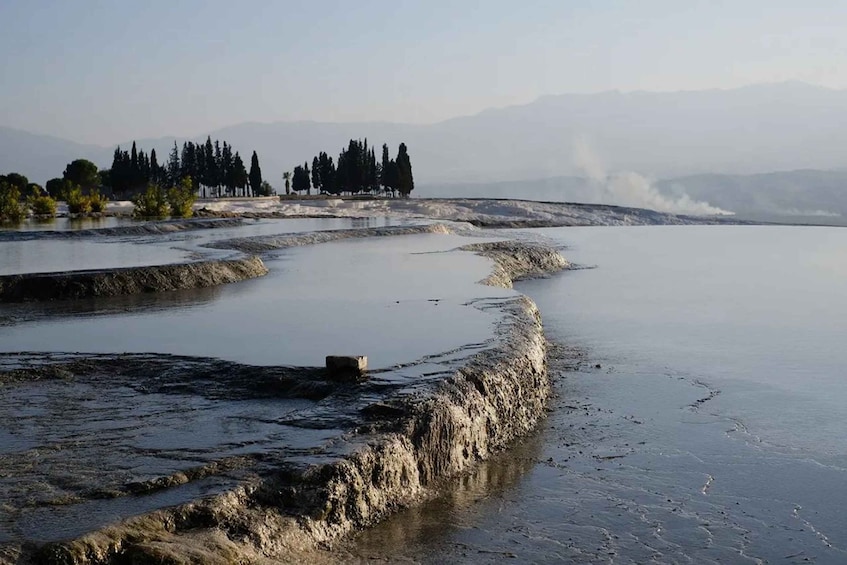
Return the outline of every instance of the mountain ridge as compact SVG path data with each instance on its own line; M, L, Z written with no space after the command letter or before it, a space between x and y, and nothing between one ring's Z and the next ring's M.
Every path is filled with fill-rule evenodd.
M135 140L146 152L154 148L163 161L175 142L204 141L208 136L225 140L245 156L257 150L266 178L278 187L282 172L310 159L322 150L335 155L352 138L367 138L374 146L387 142L393 154L401 141L408 145L417 182L463 182L579 175L583 172L575 156L577 144L586 144L607 169L619 171L636 171L657 179L704 173L749 174L784 169L829 169L844 166L847 144L847 91L790 81L781 83L757 84L731 89L692 90L671 92L615 91L546 95L526 104L494 108L429 124L415 124L378 121L352 122L323 122L312 120L237 123L194 136L167 136ZM87 158L108 169L115 146L87 145L63 138L0 126L0 172L18 171L39 183L60 175L66 164L76 158ZM132 142L122 141L119 146L126 149Z

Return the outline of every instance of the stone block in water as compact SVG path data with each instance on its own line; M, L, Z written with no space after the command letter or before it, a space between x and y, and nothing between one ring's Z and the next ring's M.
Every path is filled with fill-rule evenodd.
M331 377L347 380L358 380L363 377L367 369L367 356L326 356L326 368Z

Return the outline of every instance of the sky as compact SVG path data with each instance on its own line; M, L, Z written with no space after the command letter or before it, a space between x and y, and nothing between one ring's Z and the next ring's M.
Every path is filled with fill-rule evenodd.
M106 146L135 138L197 135L236 123L305 120L338 122L377 121L431 123L496 107L528 103L544 95L612 90L672 91L736 87L755 83L797 80L838 89L847 89L847 8L842 1L756 0L641 0L637 1L505 0L314 0L292 1L151 0L144 2L101 0L0 0L0 125Z

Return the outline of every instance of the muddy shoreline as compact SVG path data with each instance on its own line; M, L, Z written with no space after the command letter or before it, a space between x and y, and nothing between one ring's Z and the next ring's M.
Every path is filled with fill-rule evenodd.
M532 430L543 415L549 389L546 361L546 343L538 309L527 297L516 297L501 304L503 315L493 346L474 356L450 376L414 394L397 395L361 410L362 423L349 440L353 452L332 462L296 468L283 465L273 471L245 477L239 486L212 497L147 513L68 541L37 546L30 544L0 546L0 561L27 563L228 562L296 561L301 554L317 547L326 548L356 529L370 526L392 512L433 496L444 479L462 474ZM509 287L513 278L541 275L568 266L557 250L510 242L474 245L467 249L494 258L496 267L486 283ZM141 493L168 484L138 485ZM265 249L278 248L281 242L261 241ZM44 378L62 378L62 370L54 370ZM19 379L33 376L25 370L13 374ZM175 477L164 480L183 481L192 477ZM306 387L320 396L322 388Z

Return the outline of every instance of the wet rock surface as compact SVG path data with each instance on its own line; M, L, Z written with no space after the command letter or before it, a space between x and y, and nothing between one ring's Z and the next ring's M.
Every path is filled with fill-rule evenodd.
M241 258L201 261L178 264L84 271L74 271L55 273L20 274L0 276L0 302L27 302L61 300L106 296L112 296L171 291L183 289L208 287L240 281L265 275L268 271L261 259L255 256Z
M12 230L0 231L0 241L20 241L36 239L74 239L137 236L153 236L212 229L221 229L238 227L244 224L243 218L215 218L209 219L161 220L145 222L140 221L136 224L112 227L69 230L16 231Z
M513 281L545 276L567 268L571 266L556 249L544 245L513 241L501 241L496 242L471 244L461 247L462 250L474 252L494 260L495 267L492 273L480 283L512 289Z
M732 216L694 216L668 213L645 209L611 205L557 202L543 202L514 199L444 199L435 201L448 202L463 209L463 213L456 215L454 219L467 222L479 227L490 228L527 228L614 225L709 225L750 224L755 223L736 219ZM505 213L492 213L492 203L501 205ZM522 212L527 217L520 217Z
M212 287L266 275L268 271L259 256L251 255L242 257L200 260L162 265L40 273L0 275L0 303L37 302L164 292L186 289ZM249 254L257 254L289 247L317 244L344 239L432 233L444 234L455 233L468 228L461 225L433 224L332 230L290 234L254 236L213 242L203 246L209 249L229 249ZM97 238L111 236L165 235L187 231L232 228L244 224L241 218L154 222L133 226L72 231L14 232L0 232L0 239L14 241L37 239Z
M373 374L366 383L338 383L326 378L323 369L259 368L210 360L150 355L92 356L13 354L1 359L0 389L7 405L22 408L7 414L8 423L28 417L45 431L38 445L16 444L17 438L6 438L2 468L12 469L0 479L4 489L22 501L0 535L0 560L43 563L177 562L255 562L290 559L374 523L390 513L433 495L445 478L460 475L532 430L542 414L549 390L543 333L537 308L523 296L477 304L503 313L492 342L422 360L429 372L414 379L396 377L409 367ZM553 267L549 257L534 272L525 265L545 255L539 251L512 265L503 259L508 249L501 247L500 270L521 277ZM68 406L47 407L33 397L49 397L49 387L61 387ZM22 484L15 479L40 466L41 484ZM49 431L56 418L67 418L72 424L56 437ZM127 439L121 451L105 441L111 434ZM43 533L44 516L51 516L52 535ZM201 437L190 433L203 428Z
M429 225L396 226L318 231L299 234L286 234L267 236L258 236L225 240L212 243L207 247L219 249L232 249L247 253L261 253L291 247L316 244L354 238L379 237L431 233L442 234L449 234L456 233L462 229L461 224L452 225L448 224L427 224Z
M232 217L235 209L242 217L353 217L382 216L427 218L439 221L466 222L479 227L494 228L519 228L616 225L696 225L752 223L738 220L731 216L687 216L636 208L609 205L560 202L543 202L517 199L467 198L421 198L399 199L371 198L303 198L294 200L282 200L269 206L255 207L246 203L209 203L215 210L202 210L205 216Z

